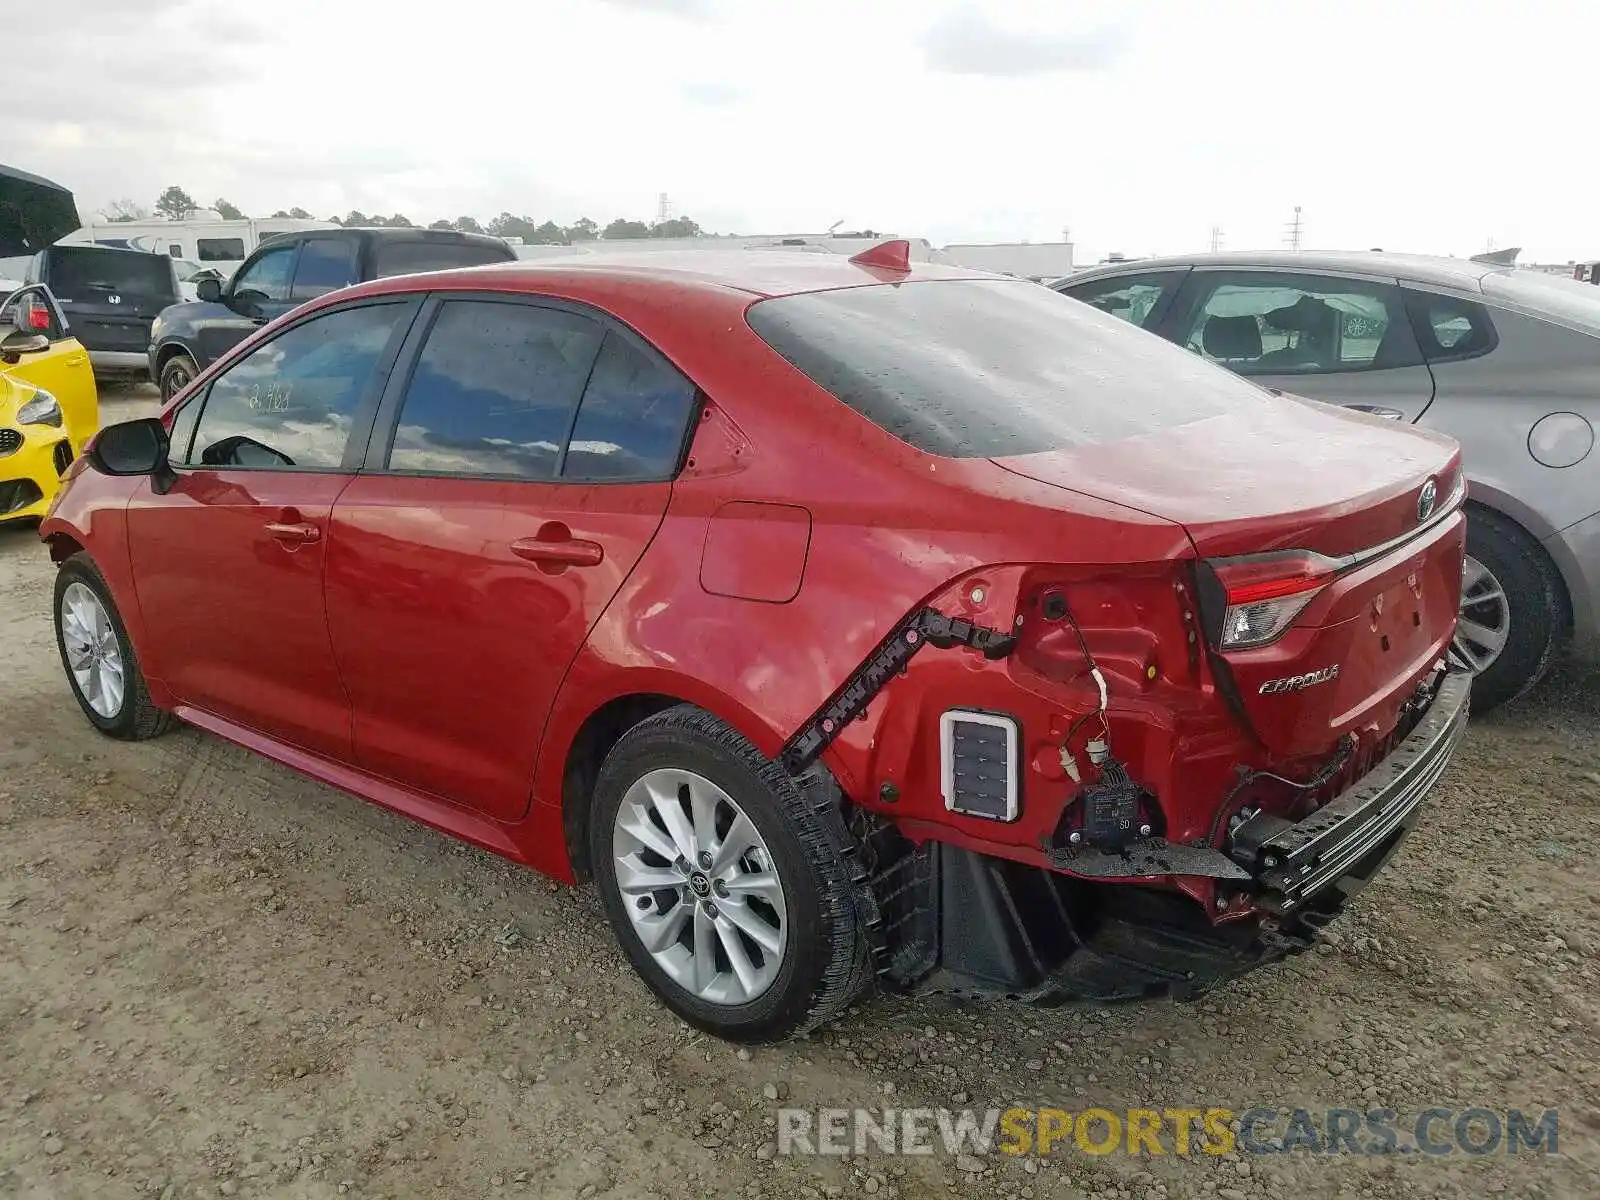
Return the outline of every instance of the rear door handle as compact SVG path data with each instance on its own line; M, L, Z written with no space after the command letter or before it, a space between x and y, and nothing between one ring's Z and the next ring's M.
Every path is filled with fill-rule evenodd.
M269 535L281 543L291 546L311 544L320 540L320 529L315 525L308 522L268 522L265 527Z
M557 522L546 523L536 537L519 539L511 543L511 552L517 556L545 567L553 567L559 570L569 566L592 567L600 564L604 557L604 549L598 542L572 538L568 528Z

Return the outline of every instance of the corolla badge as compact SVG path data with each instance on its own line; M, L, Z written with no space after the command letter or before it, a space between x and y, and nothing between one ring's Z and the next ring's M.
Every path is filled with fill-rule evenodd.
M1331 665L1317 670L1302 674L1270 680L1262 684L1257 691L1262 695L1269 695L1300 691L1324 683L1330 682L1338 677L1340 669L1338 665Z
M1432 515L1435 509L1437 500L1437 484L1435 478L1429 478L1424 484L1419 493L1417 501L1417 518L1419 522L1424 522Z

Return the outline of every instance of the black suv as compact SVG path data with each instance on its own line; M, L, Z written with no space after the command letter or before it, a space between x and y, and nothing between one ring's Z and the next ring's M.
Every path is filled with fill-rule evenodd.
M168 256L128 249L70 244L49 246L32 257L27 270L27 283L44 283L54 295L75 336L87 351L96 376L121 375L142 376L148 368L147 352L156 316L177 302L181 294L172 261Z
M280 235L262 243L239 267L228 284L205 278L198 285L199 300L172 306L158 316L148 342L148 368L166 400L186 386L199 372L260 326L306 301L356 283L384 277L511 261L517 257L507 242L490 236L410 228L341 228Z

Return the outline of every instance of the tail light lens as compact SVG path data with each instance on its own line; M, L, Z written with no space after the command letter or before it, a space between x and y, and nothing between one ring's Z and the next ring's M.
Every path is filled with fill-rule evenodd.
M1283 634L1315 596L1336 576L1336 564L1313 552L1291 551L1207 561L1212 585L1201 590L1210 602L1206 606L1213 614L1220 611L1220 618L1207 621L1214 644L1223 651L1253 648L1270 644Z
M30 301L26 309L27 327L33 331L48 332L51 327L51 315L46 309Z

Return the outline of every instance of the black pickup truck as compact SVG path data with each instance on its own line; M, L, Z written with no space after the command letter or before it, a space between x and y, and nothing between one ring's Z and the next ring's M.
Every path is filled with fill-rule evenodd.
M347 286L377 278L510 261L517 257L509 244L499 238L450 231L409 228L336 228L280 235L262 243L239 267L229 282L201 280L198 301L176 304L162 311L152 326L148 354L150 376L159 383L164 400L186 386L199 372L258 327L306 301Z

